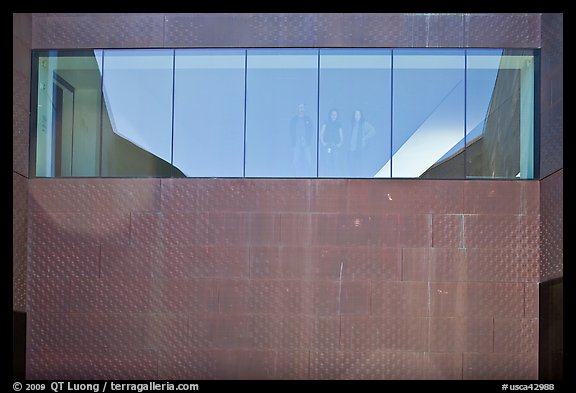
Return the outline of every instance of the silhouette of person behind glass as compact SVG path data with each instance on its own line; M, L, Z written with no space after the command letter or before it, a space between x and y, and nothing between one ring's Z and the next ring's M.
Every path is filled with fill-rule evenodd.
M335 109L331 109L329 113L329 118L322 126L320 133L320 141L323 148L323 161L325 164L324 170L326 175L336 175L340 152L339 151L344 139L343 134L343 130L339 119L338 118L338 111Z
M299 170L304 170L311 167L312 163L312 142L314 133L312 120L305 112L305 108L304 104L299 104L297 108L298 112L290 121L290 131L293 150L293 154L292 158L294 167Z
M366 165L368 157L369 147L368 141L374 137L376 133L374 126L365 119L361 110L357 109L354 113L350 135L349 154L349 167L351 171L351 176L358 177L369 177L370 175L367 170Z

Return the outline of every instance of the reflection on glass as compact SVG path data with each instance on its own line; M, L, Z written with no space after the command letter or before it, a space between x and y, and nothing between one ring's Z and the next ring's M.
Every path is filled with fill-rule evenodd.
M321 49L320 54L320 123L319 177L374 177L390 159L391 50L383 49ZM380 177L390 177L390 169L386 174L380 173Z
M297 113L292 118L290 122L290 136L292 148L292 164L296 171L303 170L307 168L313 168L315 165L313 158L315 158L315 152L313 152L314 138L316 135L316 131L314 127L314 120L307 114L305 105L301 103L297 107Z
M253 49L247 51L246 131L245 175L249 177L316 177L317 128L316 124L317 114L318 82L318 51L305 49Z
M466 137L467 177L512 178L533 178L534 153L533 149L534 121L534 58L532 52L524 50L475 49L468 50L467 67L467 113Z
M102 124L102 176L171 176L172 118L173 63L173 50L105 50L103 60L103 90L104 100Z
M100 99L101 77L97 61L102 56L101 51L66 52L51 51L38 57L38 70L36 156L36 177L99 176L100 112Z
M464 174L463 150L464 146L464 117L465 61L464 50L456 49L400 49L394 51L393 98L393 136L392 177L403 177L463 178Z
M187 176L196 177L243 177L244 145L245 60L245 50L221 49L177 50L175 60L174 123L174 156L173 164Z
M329 111L326 119L322 124L320 130L320 140L321 146L320 161L321 159L320 167L325 175L325 176L334 177L339 173L342 165L344 151L342 150L344 139L342 124L339 117L339 111L334 108Z
M385 49L377 48L335 49L220 49L74 50L45 50L33 52L37 86L36 129L30 134L36 150L31 167L39 177L92 176L227 177L328 177L515 178L530 179L534 177L535 52L527 49Z

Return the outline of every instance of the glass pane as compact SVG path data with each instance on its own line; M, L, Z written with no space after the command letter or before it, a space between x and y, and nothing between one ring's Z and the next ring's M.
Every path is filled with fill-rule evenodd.
M101 51L80 51L71 52L50 51L45 54L39 54L38 61L37 125L36 145L36 177L99 176L99 165L100 125L99 120L101 96L101 76L98 65L98 60L101 56Z
M392 132L393 138L392 177L459 178L464 178L464 103L465 79L464 67L465 63L464 50L456 49L399 49L393 51L393 121Z
M175 66L174 129L174 165L187 176L208 177L242 177L244 158L244 114L245 92L245 51L229 49L193 49L193 50L176 50Z
M33 161L36 177L90 176L301 177L344 177L513 178L532 179L534 175L534 155L535 53L527 49L395 49L357 48L301 49L223 49L35 50L34 65L37 69L36 154Z
M172 172L171 159L172 129L173 54L173 50L105 50L103 61L103 93L104 97L102 141L103 146L102 169L102 176L170 176Z
M249 177L317 177L317 110L318 88L318 50L309 49L254 49L247 51L246 147L246 160L245 175Z
M391 104L391 50L379 49L326 49L320 51L320 122L319 177L390 177L390 165L385 168L390 159L391 136L390 132Z
M467 104L466 137L467 177L508 178L533 178L534 141L534 61L533 52L526 50L495 50L468 50L467 65Z

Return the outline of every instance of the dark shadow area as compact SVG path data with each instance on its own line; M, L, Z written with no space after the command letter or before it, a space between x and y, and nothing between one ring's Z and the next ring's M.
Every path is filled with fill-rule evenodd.
M549 281L543 282L539 284L539 302L540 306L539 315L539 380L563 380L563 276Z
M15 311L13 311L13 378L16 380L25 380L25 364L26 342L26 313Z

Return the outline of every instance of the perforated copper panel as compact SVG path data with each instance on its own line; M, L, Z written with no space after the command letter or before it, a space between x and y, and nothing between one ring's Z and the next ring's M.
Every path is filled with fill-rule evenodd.
M253 194L254 184L244 179L240 180L231 179L225 184L203 179L198 179L192 182L187 179L161 179L162 189L165 192L162 197L162 211L166 213L169 212L188 212L192 211L199 212L211 211L228 212L249 211L253 209L255 205L254 199L246 196Z
M192 351L174 351L172 350L155 352L157 357L158 365L158 379L163 380L205 380L214 378L214 360L212 356L212 351L199 349Z
M544 13L541 19L541 29L542 35L541 44L541 80L540 93L541 97L540 142L540 178L547 176L563 168L563 13Z
M492 282L538 282L539 274L538 270L540 253L538 248L498 249L484 248L480 249L466 249L467 277L469 281Z
M521 214L522 204L521 205L522 193L522 183L515 181L484 182L472 181L466 181L464 187L464 212L467 214Z
M475 352L490 353L494 351L494 323L493 318L472 318L450 317L430 318L430 351L455 353L462 352Z
M461 317L466 315L466 304L467 300L466 293L466 282L435 282L429 284L430 308L430 315L433 317Z
M432 352L424 355L425 363L426 379L433 380L457 380L462 379L462 353L444 353Z
M69 242L63 241L55 244L51 243L41 243L32 248L30 255L30 262L31 268L29 273L30 277L36 277L46 279L69 277L84 276L94 278L98 278L101 272L100 259L100 246L96 244L81 244L74 242Z
M13 241L13 247L26 247L28 224L28 214L27 210L28 206L27 196L28 190L28 182L26 178L17 173L13 172L12 181L13 186L12 195L12 207Z
M145 279L149 279L155 276L161 276L160 270L163 265L160 258L163 253L163 249L156 244L152 243L147 245L111 245L106 247L102 247L99 254L100 258L99 275L105 279L112 279L116 277L133 277L138 280Z
M390 43L383 46L388 46L409 47L413 45L413 20L412 16L404 14L371 14L367 13L362 16L361 23L365 30L362 37L363 42L368 46L380 43ZM384 22L388 27L384 28L382 24Z
M173 279L178 277L229 278L248 278L249 274L248 247L234 246L227 247L209 246L172 245L168 247L153 244L152 246L143 248L151 248L147 255L153 258L149 270L153 276ZM140 263L142 259L136 259L135 262ZM136 248L143 247L137 244Z
M542 255L540 267L540 281L547 281L563 275L563 169L541 181L541 219Z
M13 247L12 287L13 296L12 303L13 310L24 312L27 308L27 298L26 300L27 292L27 248L24 246Z
M29 39L28 37L24 37L25 31L19 32L15 29L13 36L13 74L18 73L23 77L28 79L29 75L31 54L31 49Z
M431 47L540 47L540 14L456 14L316 13L241 13L147 14L85 14L39 13L34 15L33 48L67 47L118 47L255 46L281 46L328 47L332 46ZM69 37L78 37L74 41ZM147 31L144 26L150 27Z
M454 247L459 248L463 247L463 234L464 236L463 216L455 214L449 215L439 215L433 215L432 230L433 235L432 242L433 247Z
M333 180L318 179L312 186L313 190L311 205L313 211L330 212L344 212L370 214L378 213L387 214L405 214L409 215L424 214L462 214L464 197L463 199L464 182L460 181L426 180L411 181L396 179L389 179L377 182L367 179Z
M532 215L540 215L540 181L532 181L530 182L522 182L521 187L522 207L521 214Z
M27 72L29 68L30 56L29 52L15 55L26 56L22 60L25 66L28 61L28 66L22 71L13 70L13 150L13 170L24 176L28 177L29 159L29 132L30 110L30 77Z
M494 342L495 352L516 353L520 353L524 352L531 353L537 352L538 346L538 320L535 318L528 319L526 318L520 319L494 318Z
M462 182L447 184L457 195L420 203L419 212L395 213L397 207L363 198L387 187L394 199L413 198L415 192L432 195L419 181L374 183L375 190L365 181L322 180L322 188L336 193L340 187L362 204L363 213L315 213L320 188L311 181L247 181L245 189L239 179L160 181L142 181L142 196L132 205L121 202L139 187L136 179L123 188L121 181L79 184L70 179L34 185L35 208L30 217L40 225L33 229L30 306L35 327L30 332L36 349L29 354L37 360L65 347L72 352L90 348L124 348L130 351L156 349L165 363L157 369L160 375L176 377L188 371L199 378L462 378L462 351L496 354L493 340L507 341L509 352L524 354L508 335L514 332L529 344L534 337L536 305L537 293L529 284L535 282L534 262L538 257L538 216L526 214L537 187L512 187L519 215L465 204ZM253 205L238 202L256 189L276 194L293 189L305 204L278 197L278 211L272 199L257 198L266 206L261 212ZM97 208L81 211L79 202L96 188L104 193ZM425 236L407 237L398 232L400 221ZM204 359L190 359L183 351L203 350ZM46 372L35 360L28 363L32 373ZM473 371L491 379L498 370L484 369ZM223 196L211 205L204 193ZM444 247L429 247L444 236ZM201 211L192 211L185 206L199 203ZM33 278L55 276L49 283ZM526 370L509 368L509 372L523 374ZM442 191L439 184L427 182L435 190ZM94 375L78 369L73 375ZM231 187L233 192L224 198L225 187ZM369 203L379 207L369 215ZM447 233L442 220L454 228ZM233 362L247 359L242 368ZM351 183L361 187L355 195ZM506 187L499 197L506 201ZM113 373L104 367L97 373ZM103 236L115 230L116 236ZM59 191L64 201L54 196Z
M314 319L314 326L312 332L311 345L310 350L324 352L338 351L340 348L341 324L340 317L328 317L320 316Z
M428 316L429 293L428 284L425 282L383 282L375 281L372 283L371 304L371 314L387 316Z
M81 213L86 212L95 213L99 212L103 214L108 211L115 212L141 212L160 211L160 179L106 179L90 178L85 179L36 179L30 183L30 210L34 212L65 213Z
M229 228L245 234L245 238L239 241L244 244L257 245L279 244L281 239L282 231L282 218L280 214L268 213L254 213L246 213L240 216L237 216L237 220L242 220L243 227L237 226L236 230L230 226ZM303 229L304 233L308 232L309 225L306 225Z
M26 43L30 44L32 31L32 13L13 13L13 36L15 36L22 40Z
M32 44L33 48L119 48L142 47L163 47L164 14L79 14L73 15L38 16L34 18L33 27Z
M535 48L540 47L540 14L465 14L465 45L469 47L475 47L479 46L501 48Z
M26 279L27 275L28 229L28 178L30 93L31 29L31 13L13 13L13 119L12 142L12 163L13 173L12 182L13 186L12 199L12 225L13 230L12 247L12 271L13 275L12 284L12 307L14 311L26 312L27 283Z
M237 380L250 379L274 379L275 373L275 352L264 350L232 350L224 349L212 351L212 357L214 360L214 378L224 380L233 379Z
M149 279L143 279L129 280L124 277L116 277L112 278L102 277L98 279L86 277L76 277L69 280L69 298L66 302L70 312L85 312L100 313L104 312L113 313L132 312L136 313L141 312L150 312L155 311L153 306L156 299L151 280Z
M429 281L431 266L431 248L402 248L402 281Z
M493 353L489 354L475 353L463 353L463 378L469 380L497 379L518 380L534 380L537 378L538 364L538 356L536 352L530 353Z
M538 216L513 215L501 214L491 214L479 215L464 215L464 242L465 248L484 248L488 246L495 249L502 249L519 247L537 249L540 239L540 221Z
M452 282L467 281L467 265L465 257L465 250L461 249L443 248L434 248L431 250L430 281L433 282Z
M274 379L281 380L300 380L309 379L309 364L310 352L306 350L304 351L276 351L275 364L275 370Z
M47 313L64 313L69 312L70 290L70 278L66 277L60 277L49 280L42 278L37 278L33 276L27 278L27 292L26 309L31 317L36 313L42 314Z
M423 15L419 17L424 19L424 29L420 28L415 35L414 46L439 47L460 47L464 46L464 24L465 16L461 14L443 15ZM425 39L425 45L420 44Z
M547 110L543 110L541 114L541 127L542 131L541 142L541 177L547 176L562 168L563 168L563 138L564 134L563 129L563 98L559 103L552 106ZM542 93L550 94L549 90Z
M465 307L465 313L469 316L487 317L491 316L498 317L522 317L524 313L524 304L525 298L524 289L524 285L520 283L484 283L470 282L466 284L465 298L466 302Z
M165 33L164 44L168 46L218 46L229 45L234 46L239 45L238 36L230 33L237 31L236 17L234 14L227 13L223 14L184 14L166 15L164 21Z
M311 351L310 362L310 379L385 379L390 380L403 379L424 379L427 375L427 359L422 353L414 352L391 352L375 350L363 353L343 351L333 352L319 352Z
M29 241L34 244L58 244L64 242L91 243L114 244L126 244L129 242L130 228L130 217L129 213L118 213L108 210L102 210L97 212L69 213L41 213L32 212L29 217L29 223L30 227L29 236Z
M535 318L539 316L539 296L537 295L539 292L539 284L526 284L524 289L525 293L525 300L524 317L529 318Z
M81 380L99 380L108 378L120 380L158 379L158 360L153 350L102 350L87 352L75 352L58 350L56 351L43 351L27 359L28 366L27 377L33 379L45 379L55 377L60 379Z
M398 222L398 242L401 247L432 247L432 215L428 214L423 214L421 215L399 215Z

